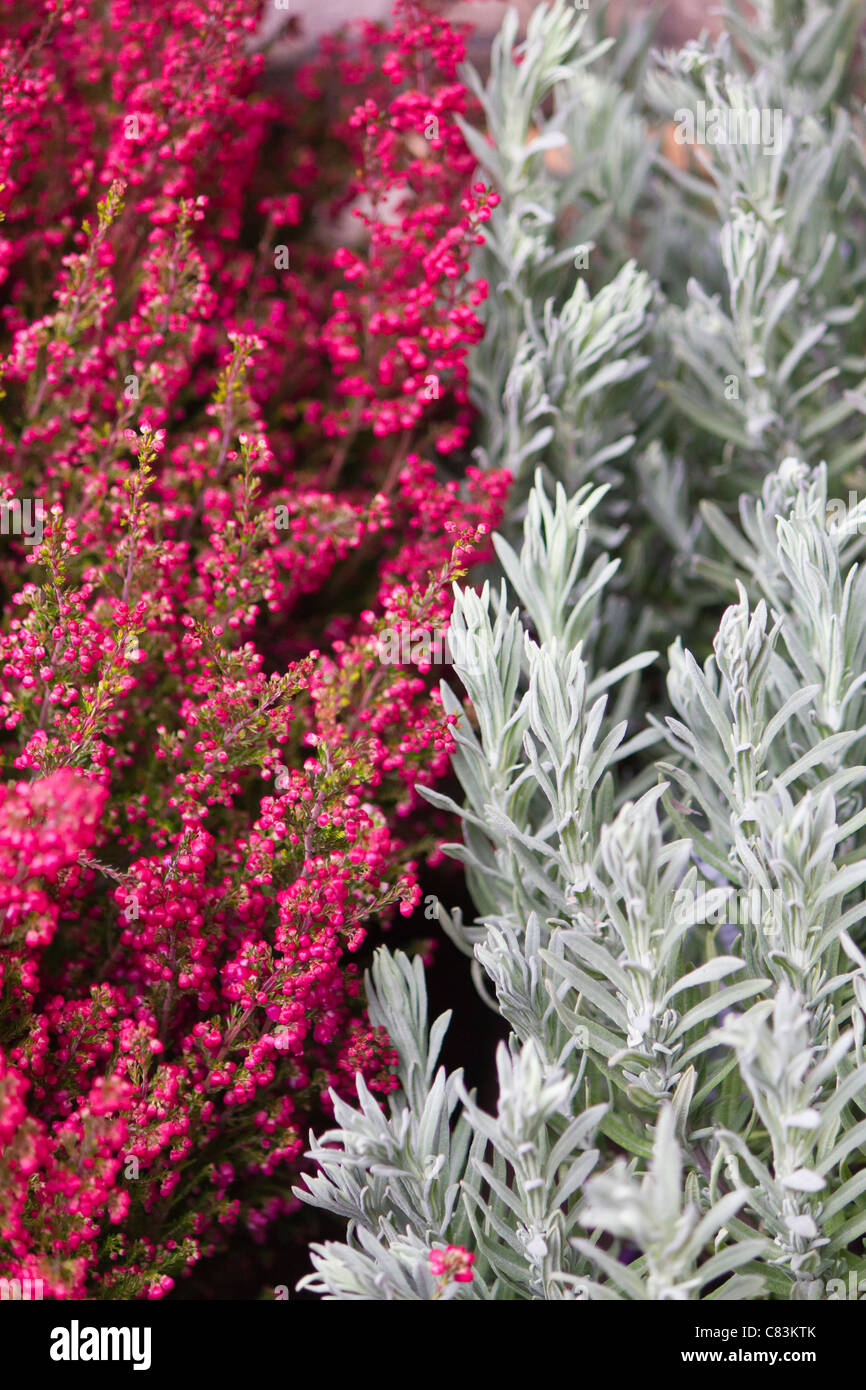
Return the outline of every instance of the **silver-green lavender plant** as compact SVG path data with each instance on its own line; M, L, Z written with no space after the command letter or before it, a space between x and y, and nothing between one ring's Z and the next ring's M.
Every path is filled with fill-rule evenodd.
M518 480L518 496L540 462L571 491L628 450L634 442L635 390L649 363L643 344L651 325L653 292L648 276L628 257L625 231L634 216L652 164L652 147L632 99L605 71L594 71L613 43L594 34L588 16L562 0L533 12L524 41L517 43L517 12L510 12L492 48L490 78L485 86L471 67L465 75L480 99L492 143L464 123L465 135L485 174L494 180L503 202L477 259L477 269L497 290L487 305L487 330L474 355L471 386L482 417L481 453L488 466L509 468ZM584 275L601 242L611 277L592 296ZM565 171L550 166L549 155L567 151ZM567 213L579 236L574 242L562 230Z
M847 756L865 732L852 724L859 688L831 662L813 609L791 605L770 617L765 598L751 608L745 587L721 619L713 655L703 667L678 647L671 650L669 742L675 758L660 767L667 778L642 793L632 767L665 732L660 727L629 734L634 678L654 653L641 653L616 670L593 670L614 563L597 554L591 520L600 490L548 500L539 474L528 504L520 553L498 538L500 562L524 609L509 609L505 592L456 590L453 636L474 638L472 667L455 666L473 706L476 731L448 684L441 687L446 710L457 713L455 770L467 799L463 809L431 790L430 800L462 817L464 842L455 846L480 914L472 925L441 908L442 925L473 959L477 981L513 1030L498 1056L499 1102L495 1117L481 1111L456 1077L433 1071L446 1020L439 1020L427 1045L422 967L379 950L370 986L371 1017L390 1031L400 1055L400 1088L385 1110L360 1086L361 1110L336 1101L338 1126L310 1150L321 1170L298 1195L349 1220L349 1241L314 1247L309 1287L333 1298L430 1298L442 1293L427 1263L432 1251L463 1244L478 1258L471 1283L445 1283L446 1294L462 1298L812 1298L860 1264L851 1246L866 1227L862 1201L866 1188L866 959L857 943L866 871L865 818L857 789L866 771ZM750 513L752 582L765 574L783 599L792 585L791 555L842 555L839 581L828 584L827 629L841 627L841 652L857 651L845 622L845 548L833 519L805 503L821 494L827 472L786 465L764 490L788 508L771 529L760 505ZM816 680L790 695L799 659L815 661ZM837 820L839 798L848 798L848 819ZM795 520L806 540L791 547Z
M466 130L485 175L495 181L503 200L476 265L494 289L486 305L486 332L472 359L470 387L480 411L480 459L513 471L516 522L537 465L572 491L586 481L613 483L604 512L630 529L616 588L652 615L652 642L665 644L715 609L716 593L697 582L695 564L709 542L698 504L707 498L727 513L788 456L826 459L831 488L849 484L866 451L866 355L863 350L866 210L866 132L856 84L863 0L806 6L802 0L781 0L727 13L723 37L689 42L677 53L650 49L651 21L629 19L615 42L604 36L605 5L575 8L557 0L534 11L525 40L518 44L516 16L506 21L494 47L489 80L466 74L481 100L487 133Z
M476 1278L448 1289L461 1298L809 1298L858 1265L850 1245L866 1221L852 1206L866 1189L866 1071L863 1056L866 962L856 942L866 870L862 808L839 824L836 801L866 776L866 768L839 762L864 731L825 727L826 682L814 681L792 700L779 673L808 642L815 615L793 607L770 623L765 599L751 611L746 590L722 618L713 655L703 668L677 647L671 653L671 693L680 718L669 718L667 779L644 791L632 767L664 732L656 727L629 735L630 682L654 654L642 653L615 670L592 670L615 563L593 553L593 492L547 500L540 476L530 497L520 552L497 540L504 571L524 610L508 609L506 593L456 591L453 648L476 653L471 668L456 667L471 700L477 731L444 683L445 708L458 714L454 766L467 800L461 808L435 791L428 798L462 817L464 837L451 851L464 862L479 916L472 925L441 908L442 925L472 958L479 985L513 1030L498 1059L500 1096L496 1117L483 1114L458 1077L432 1076L444 1020L425 1050L420 967L379 952L371 984L371 1017L390 1031L401 1057L401 1087L386 1112L362 1089L360 1112L338 1102L336 1130L311 1150L321 1169L300 1195L350 1220L349 1242L316 1247L310 1286L331 1297L431 1297L438 1289L424 1260L437 1247L466 1244L478 1257ZM815 479L806 472L762 564L767 573L787 562L790 518Z

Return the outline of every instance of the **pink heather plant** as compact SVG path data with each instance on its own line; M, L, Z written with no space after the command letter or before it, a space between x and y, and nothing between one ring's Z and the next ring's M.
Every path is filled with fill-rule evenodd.
M348 960L370 928L420 900L417 867L437 828L416 790L446 773L452 739L431 681L377 659L378 633L389 625L438 626L449 617L451 582L500 519L509 475L468 469L460 483L431 461L467 444L466 352L482 333L475 311L488 287L468 277L468 253L497 198L477 183L456 119L469 105L456 74L463 37L413 3L398 3L391 29L365 25L358 50L337 39L296 80L297 96L280 103L257 92L261 59L245 55L260 7L245 0L154 0L144 14L125 0L46 3L32 11L3 0L0 285L5 396L0 449L1 498L43 501L42 543L5 535L0 543L0 680L5 781L0 790L0 1276L43 1280L46 1297L159 1298L239 1221L259 1236L283 1212L307 1128L359 1072L374 1091L391 1090L396 1059L387 1035L368 1024L357 970ZM359 237L334 252L320 231L363 194Z

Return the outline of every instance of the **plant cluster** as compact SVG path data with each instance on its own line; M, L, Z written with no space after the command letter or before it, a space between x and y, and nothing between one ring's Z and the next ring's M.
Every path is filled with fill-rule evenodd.
M465 63L467 34L420 0L397 0L391 20L327 39L278 94L265 78L260 0L158 0L140 14L125 0L44 0L34 13L0 0L0 377L0 1273L60 1298L156 1298L244 1227L258 1240L305 1201L337 1222L301 1286L331 1299L820 1299L860 1284L866 1233L866 593L864 583L866 181L861 0L760 0L674 53L653 49L651 15L614 35L605 0L537 6L521 39L512 13L494 41L486 80ZM499 1089L493 1114L439 1058L450 1016L429 1023L423 955L378 948L366 978L360 966L376 932L419 908L425 872L446 853L462 867L475 912L435 910L508 1036L491 1059ZM447 629L454 671L435 689L425 639Z
M261 95L262 58L251 53L260 7L249 0L159 0L141 12L122 0L49 0L32 9L2 3L2 416L0 487L4 500L39 499L45 524L37 543L3 531L0 634L2 914L0 918L0 1274L41 1281L46 1298L156 1298L240 1224L261 1240L273 1218L288 1211L305 1129L362 1075L374 1091L393 1088L396 1059L389 1038L367 1018L355 954L369 931L419 900L418 860L437 832L418 790L447 771L451 724L424 673L378 660L378 631L402 621L434 627L450 614L450 587L501 518L508 474L446 465L468 435L467 353L483 332L476 311L488 289L467 263L497 197L477 178L456 119L470 108L457 72L464 36L407 0L387 27L366 25L361 48L336 40L302 73L287 99Z

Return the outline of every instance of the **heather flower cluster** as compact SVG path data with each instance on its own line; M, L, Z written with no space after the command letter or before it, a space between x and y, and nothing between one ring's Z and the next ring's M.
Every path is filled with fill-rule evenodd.
M260 18L255 0L158 0L142 9L124 0L42 0L31 8L2 0L0 223L0 494L43 501L42 541L5 533L0 544L0 754L0 1276L41 1281L47 1298L159 1298L239 1225L263 1240L270 1223L298 1205L290 1193L307 1132L361 1076L375 1093L394 1089L397 1057L386 1030L369 1022L355 956L369 935L420 901L419 864L446 822L419 795L449 771L453 724L426 670L378 659L382 631L447 625L454 581L492 554L488 538L502 519L509 473L450 464L471 439L466 357L484 332L478 311L489 289L469 265L498 196L479 178L459 125L473 101L457 76L465 36L411 0L399 0L390 23L327 42L284 97L265 96L250 41ZM472 1256L447 1251L440 1275L470 1280Z

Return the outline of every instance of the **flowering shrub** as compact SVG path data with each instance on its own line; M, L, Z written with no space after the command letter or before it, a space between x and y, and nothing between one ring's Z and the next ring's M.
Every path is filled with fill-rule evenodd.
M418 791L448 770L452 723L423 673L378 661L379 630L402 623L434 627L449 618L451 586L500 520L509 475L471 468L449 478L443 464L468 441L467 352L483 332L476 311L488 288L467 262L497 197L477 178L457 122L469 100L456 75L463 37L407 0L387 28L365 25L361 52L335 39L283 102L259 93L260 58L247 51L259 8L248 0L158 0L140 13L123 0L51 0L31 11L3 0L2 285L3 359L2 498L42 502L42 536L2 541L0 888L0 1274L42 1281L46 1297L159 1298L237 1222L261 1237L271 1219L293 1207L286 1176L301 1155L303 1128L361 1075L374 1092L392 1090L397 1057L386 1033L368 1020L353 954L370 928L419 901L418 858L435 837ZM353 244L330 249L321 230L362 197Z

